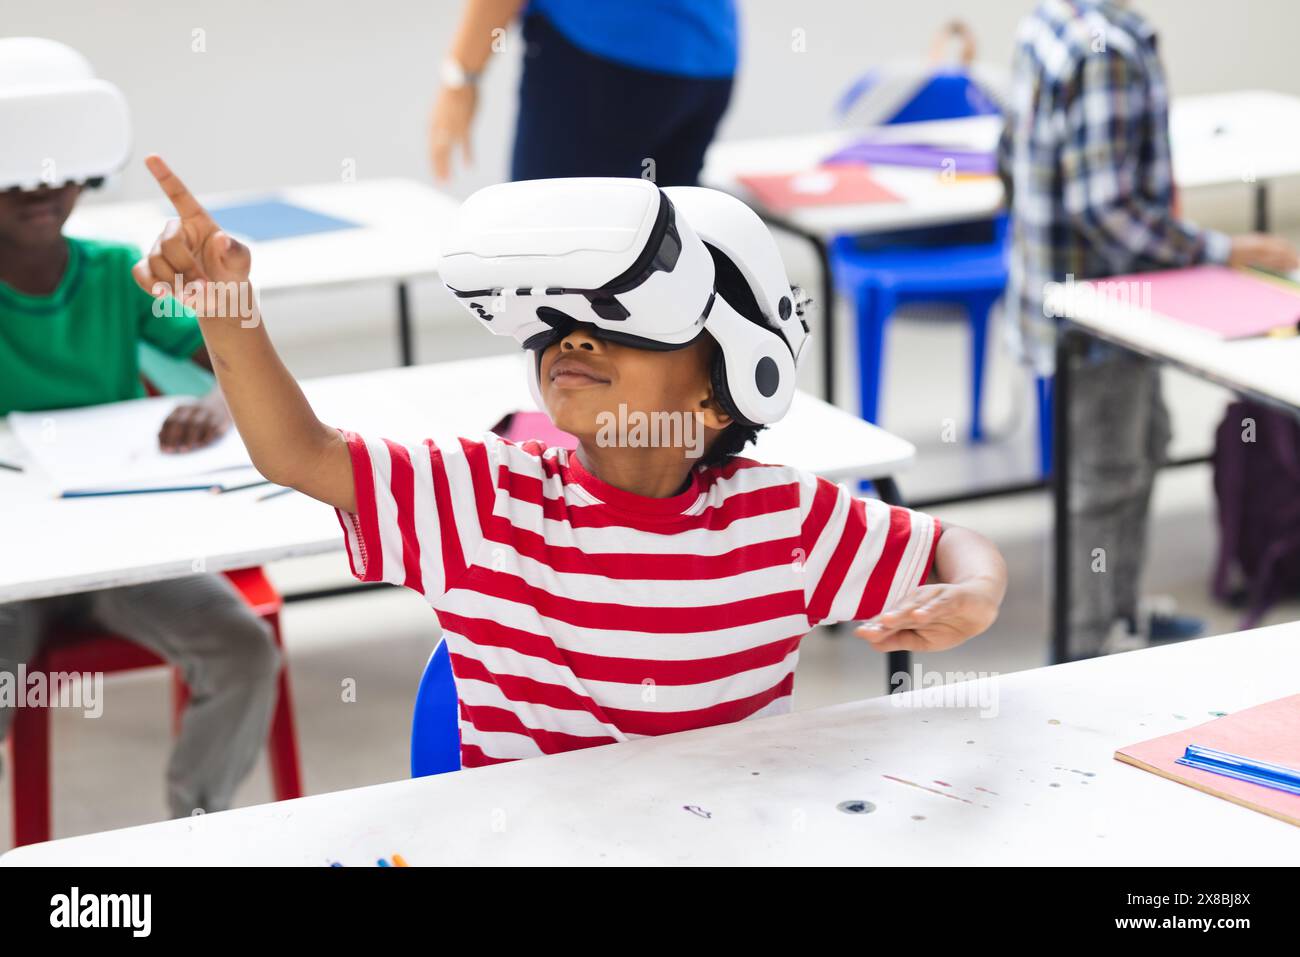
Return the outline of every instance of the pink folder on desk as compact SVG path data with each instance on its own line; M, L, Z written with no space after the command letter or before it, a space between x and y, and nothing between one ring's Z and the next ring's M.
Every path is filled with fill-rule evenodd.
M1207 330L1226 339L1246 338L1285 328L1295 329L1300 321L1300 286L1287 280L1251 270L1215 265L1205 265L1191 268L1117 276L1090 281L1100 294L1105 294L1104 285L1110 283L1149 283L1149 307L1154 312L1186 324ZM1148 289L1133 286L1135 293L1129 296L1129 304L1146 306Z
M1234 713L1200 725L1120 749L1115 755L1117 760L1290 823L1300 827L1300 796L1212 772L1176 764L1189 745L1198 745L1273 764L1300 769L1300 694Z
M548 447L561 447L575 450L578 443L574 436L557 428L546 413L538 411L517 411L506 416L490 430L512 442L519 443L530 440L540 440Z

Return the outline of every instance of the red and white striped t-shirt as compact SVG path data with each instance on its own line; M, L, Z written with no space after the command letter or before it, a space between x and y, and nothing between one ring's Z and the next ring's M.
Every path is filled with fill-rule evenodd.
M353 467L358 513L339 513L354 576L404 585L421 593L435 610L445 636L460 702L462 764L468 768L789 711L800 640L818 622L869 619L926 580L940 528L930 516L851 495L847 489L793 468L735 458L722 467L696 468L686 491L668 498L648 498L617 489L589 473L571 452L530 441L518 445L491 434L450 447L367 439L346 431Z

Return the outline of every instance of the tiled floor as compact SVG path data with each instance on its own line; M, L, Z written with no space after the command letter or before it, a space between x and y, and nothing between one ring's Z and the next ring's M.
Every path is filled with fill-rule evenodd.
M283 615L307 789L318 793L406 776L409 714L418 679L436 637L433 615L413 593L392 591L291 604ZM913 499L940 497L964 488L1029 478L1033 471L1035 422L1024 375L999 353L990 368L986 417L993 438L980 448L942 441L942 421L951 417L966 422L964 328L954 324L899 321L892 332L883 422L918 445L918 463L902 480L903 492ZM54 725L55 829L60 836L145 822L164 815L162 782L169 737L168 681L159 673L115 679L108 687L109 707L97 722L57 712ZM928 670L1004 672L1040 666L1045 662L1050 505L1045 493L1037 492L938 509L941 518L981 530L1002 548L1010 566L1011 588L1000 620L989 633L958 649L925 660ZM268 307L271 330L301 376L390 364L386 291L351 289L325 296L300 297ZM1234 614L1210 603L1205 592L1215 544L1209 470L1198 466L1166 471L1158 481L1147 591L1175 596L1184 608L1210 618L1215 634L1234 629ZM883 660L850 634L816 630L805 639L797 678L796 707L805 708L879 694L885 689ZM1224 398L1217 390L1170 374L1166 391L1176 419L1176 454L1205 452ZM439 295L431 285L416 289L416 306L422 330L418 355L428 361L490 350L497 344L438 310ZM275 565L273 575L287 593L348 581L344 558L337 554ZM239 792L240 804L269 800L268 776L262 766ZM348 316L377 315L378 336L353 340ZM8 781L0 790L0 851L10 845ZM1300 618L1300 603L1275 608L1269 622ZM343 701L342 685L355 679L356 702Z

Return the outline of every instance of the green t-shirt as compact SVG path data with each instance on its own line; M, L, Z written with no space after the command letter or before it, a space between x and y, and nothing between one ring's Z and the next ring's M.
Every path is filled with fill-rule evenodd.
M188 358L203 342L194 313L167 299L163 315L155 315L153 298L137 286L129 271L140 255L130 246L68 237L69 257L65 274L53 294L42 296L25 295L0 281L0 414L91 405L134 398L144 395L139 366L139 346L142 341L173 357Z

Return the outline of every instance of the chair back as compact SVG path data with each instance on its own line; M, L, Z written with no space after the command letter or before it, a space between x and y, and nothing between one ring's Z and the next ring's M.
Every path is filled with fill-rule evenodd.
M461 766L458 699L446 642L441 640L427 663L417 692L412 723L411 748L411 777L427 776L459 770Z

